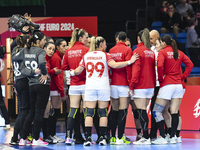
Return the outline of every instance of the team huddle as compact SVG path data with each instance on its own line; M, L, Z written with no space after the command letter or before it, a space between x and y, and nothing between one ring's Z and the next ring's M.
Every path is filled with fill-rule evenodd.
M179 125L179 109L185 90L184 80L190 73L194 65L185 54L177 49L176 42L168 34L156 39L156 45L152 46L150 42L150 35L157 31L150 31L146 28L138 33L137 38L138 43L137 47L134 51L126 45L127 41L127 37L126 33L121 31L116 34L116 45L106 52L106 40L101 36L89 38L86 30L76 28L72 34L69 47L67 45L66 41L62 39L57 39L55 43L46 41L46 37L42 32L38 31L29 37L28 35L20 36L16 39L17 45L12 51L12 62L14 67L15 79L15 86L19 103L19 114L16 121L12 138L10 144L24 146L24 145L43 146L60 142L65 142L67 146L80 143L87 147L94 143L91 137L93 123L98 137L96 143L100 145L106 145L109 143L113 145L131 144L130 140L124 133L128 106L131 104L137 132L136 139L133 144L139 145L176 143L181 142ZM68 109L65 121L66 131L66 135L65 140L60 138L56 134L56 124L60 109L61 102L66 100ZM151 120L154 120L154 126L151 122L151 131L149 134L148 125L149 121L146 109L149 101L154 96L154 101L151 105L152 116ZM32 140L28 138L30 132L29 128L33 123ZM187 65L185 70L182 74L181 63ZM80 132L80 123L83 128L85 139ZM43 132L43 139L39 137L41 128ZM157 129L159 130L161 136L157 137ZM118 132L116 137L116 130L118 127ZM18 142L18 134L21 140ZM65 80L69 78L70 82Z

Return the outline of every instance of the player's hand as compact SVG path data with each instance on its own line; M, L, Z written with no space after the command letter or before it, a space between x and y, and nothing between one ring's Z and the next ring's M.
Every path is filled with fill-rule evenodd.
M55 67L54 70L55 70L55 74L58 74L56 75L61 74L62 74L62 70L61 69L57 69L57 67Z
M134 53L134 54L131 58L130 60L131 64L134 63L138 58L139 60L139 54L138 53Z

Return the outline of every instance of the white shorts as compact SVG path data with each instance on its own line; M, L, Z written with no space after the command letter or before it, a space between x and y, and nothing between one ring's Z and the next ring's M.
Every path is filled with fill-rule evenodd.
M86 90L85 93L85 101L98 101L96 100L103 101L110 101L110 90Z
M69 95L85 95L85 85L80 85L76 86L74 85L70 85L69 90Z
M147 89L134 89L133 93L132 98L148 98L148 99L152 98L152 97L154 93L154 88L151 88Z
M59 94L58 91L50 91L50 96L60 96L60 92Z
M111 85L111 97L117 99L120 97L129 97L128 91L129 93L129 87L127 86L123 86Z
M160 88L158 94L157 98L160 98L170 100L173 98L182 98L183 96L183 89L182 84L168 84L170 85L166 85Z
M182 93L182 97L183 97L185 93L185 89L183 89Z

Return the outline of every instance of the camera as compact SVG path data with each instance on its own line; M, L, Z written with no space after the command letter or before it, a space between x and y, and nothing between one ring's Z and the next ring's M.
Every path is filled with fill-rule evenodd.
M4 58L5 53L6 55L6 50L5 46L0 46L0 58Z
M9 28L13 28L17 30L15 31L22 32L23 34L27 34L29 33L33 34L36 29L37 31L40 27L40 25L30 21L23 16L18 14L14 14L8 21L8 24ZM28 31L24 31L23 28L23 27L27 26L29 27Z

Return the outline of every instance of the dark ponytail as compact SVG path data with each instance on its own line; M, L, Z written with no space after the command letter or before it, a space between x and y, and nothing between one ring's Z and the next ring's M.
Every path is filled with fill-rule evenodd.
M42 40L44 38L45 34L39 31L35 32L32 36L31 35L28 42L27 43L27 49L29 50L32 45L34 45L39 47L37 44L37 40Z
M138 37L139 37L141 42L143 42L145 47L149 49L151 48L150 40L149 29L145 28L138 33Z
M23 38L22 36L18 35L16 38L17 47L16 52L18 52L20 48L23 48L24 47Z
M167 44L165 45L169 45L172 46L174 53L174 59L177 60L179 54L178 51L177 45L175 40L173 40L171 36L167 34L163 36L162 35L161 40Z

